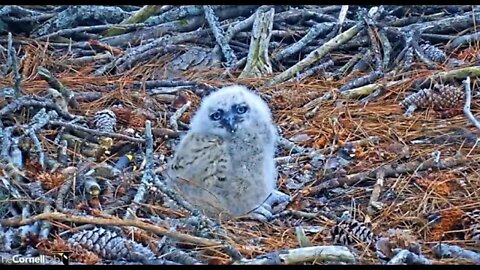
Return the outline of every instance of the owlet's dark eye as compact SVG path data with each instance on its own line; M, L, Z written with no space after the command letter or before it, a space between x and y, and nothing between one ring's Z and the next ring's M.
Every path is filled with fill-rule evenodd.
M236 107L236 113L239 114L244 114L248 109L249 108L245 105L240 105Z
M215 113L210 114L210 118L215 121L217 121L221 119L223 115L223 111L222 110L218 110L214 112Z

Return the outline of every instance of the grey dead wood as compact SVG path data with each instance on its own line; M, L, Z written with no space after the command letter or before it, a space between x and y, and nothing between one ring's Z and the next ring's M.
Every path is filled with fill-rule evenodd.
M298 63L266 82L266 86L271 86L276 84L281 83L291 78L296 74L320 60L328 53L349 40L357 34L362 28L363 22L356 25L342 33L338 35L334 38L330 40L317 49L313 51Z
M97 20L115 24L120 22L130 14L122 10L121 8L112 6L93 6L85 5L83 6L70 6L64 10L56 14L56 16L43 23L31 33L31 37L35 38L64 29L72 28L78 26L82 22L93 22Z
M273 28L273 20L275 12L275 9L271 8L268 12L258 12L255 21L253 25L251 41L246 65L239 78L256 77L260 77L272 73L272 66L269 58L268 49L268 45L270 41L272 28Z
M143 29L133 32L111 37L101 39L102 42L105 42L112 46L126 46L126 44L135 44L140 40L145 40L153 38L159 38L168 33L177 33L190 32L192 31L197 33L197 38L200 37L197 30L200 30L206 34L210 32L210 31L200 29L203 25L207 23L205 17L203 16L203 10L199 10L202 12L198 15L181 18L172 21L168 21L158 25L150 27L146 27ZM243 5L241 6L227 6L221 9L215 9L215 13L219 20L231 19L240 16L250 15L250 12L258 6Z
M223 30L220 26L220 24L217 16L216 16L212 7L208 5L203 6L204 14L210 28L211 29L217 45L220 46L222 53L226 60L228 66L233 65L237 60L237 59L226 38L225 39L225 34Z
M324 262L342 262L351 264L356 262L357 258L347 247L341 246L314 246L312 247L306 247L281 251L270 253L251 259L245 259L234 262L234 264L253 265L259 264L263 265L276 264L294 265L309 262L315 262L319 261Z
M162 10L162 8L166 6L160 5L146 5L141 8L141 9L137 11L129 17L120 22L120 25L124 25L119 28L113 27L107 31L105 32L104 36L112 36L121 34L125 32L125 25L137 24L143 22L153 15Z

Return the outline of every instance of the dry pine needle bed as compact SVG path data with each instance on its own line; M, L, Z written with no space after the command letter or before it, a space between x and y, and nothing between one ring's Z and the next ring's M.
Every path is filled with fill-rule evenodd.
M480 50L476 23L480 18L477 6L175 6L0 6L0 256L7 259L19 254L25 257L45 255L50 259L65 251L71 264L480 264L480 200L479 100ZM219 223L190 207L163 182L165 167L203 97L228 84L242 84L259 93L268 103L281 136L276 155L279 190L291 196L290 202L276 206L273 220L265 222L239 218Z

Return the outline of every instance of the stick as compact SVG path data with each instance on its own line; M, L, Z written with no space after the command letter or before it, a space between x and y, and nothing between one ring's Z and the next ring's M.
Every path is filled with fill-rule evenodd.
M341 246L316 246L312 247L308 247L293 249L266 254L254 259L245 259L235 262L234 264L254 265L257 264L282 264L289 265L315 261L330 261L338 262L353 263L356 261L356 257L347 247Z
M307 34L298 41L290 45L275 55L274 58L277 61L281 61L286 58L302 50L311 42L315 39L321 34L329 31L333 28L334 24L332 23L318 23L311 27Z
M124 220L117 218L101 218L89 216L81 216L65 214L57 212L51 213L44 213L28 218L23 219L18 217L0 220L0 225L9 227L26 225L43 220L54 220L68 222L89 224L104 225L128 227L129 226L135 227L149 231L158 235L171 237L172 238L187 243L196 244L204 246L218 246L223 244L218 241L193 236L165 229L152 224L147 223L137 220Z
M104 132L102 131L90 129L82 126L64 122L60 121L52 120L48 124L55 125L65 127L73 130L77 130L89 133L95 135L100 136L111 137L126 140L133 142L140 143L144 143L145 141L144 139L131 137L129 136L117 133Z
M379 38L381 42L382 46L383 55L383 59L382 66L384 70L388 68L389 65L392 52L393 49L391 44L383 28L380 28L378 34L379 34Z
M43 98L28 96L23 96L17 99L0 109L0 116L7 115L15 112L21 108L30 106L44 108L52 109L56 111L59 115L68 120L74 119L79 116L74 116L63 110L56 104L50 101L47 101Z
M164 46L163 46L152 48L142 53L137 54L130 58L129 58L121 64L120 63L117 67L117 73L121 73L131 68L135 64L141 61L151 60L154 57L158 57L162 55L164 55L168 53L173 53L179 51L185 51L189 48L188 47L184 45L166 45Z
M153 166L154 162L153 157L153 140L151 124L151 120L145 120L145 140L146 144L145 157L145 170L144 170L140 185L134 198L127 210L124 219L131 219L134 212L135 214L138 208L139 203L145 200L145 192L148 186L154 181L153 179L155 174L153 171Z
M469 159L463 157L459 158L455 157L448 157L437 162L433 159L429 159L424 161L413 161L401 164L388 164L366 172L362 172L349 175L342 178L332 178L328 180L323 179L323 182L315 186L308 188L305 192L310 195L316 194L326 189L330 189L345 185L351 185L365 180L371 178L375 178L377 173L381 170L385 172L385 177L390 177L400 175L400 174L411 173L418 171L422 171L433 168L440 169L445 169L454 167L465 163L469 161Z
M317 49L313 51L309 54L303 59L299 62L285 71L266 82L266 86L272 86L279 83L283 82L291 78L296 74L302 71L306 68L318 61L322 58L328 53L342 44L348 41L356 35L363 27L363 22L361 22L352 27L344 32L338 35L334 38L330 40Z
M38 75L43 79L53 88L59 91L63 96L68 103L72 108L77 109L79 106L78 102L76 101L74 93L68 88L64 86L61 82L50 73L50 71L42 67L38 67Z
M311 76L315 74L323 72L328 68L334 66L334 64L333 60L329 59L329 60L325 62L306 70L306 71L293 78L288 80L289 82L294 81L301 81L307 77Z
M417 265L431 265L432 263L430 260L425 257L421 255L418 255L410 251L406 250L402 250L396 254L391 260L387 262L387 265L397 265L401 264L401 265L405 264L410 265L414 264Z
M215 38L216 42L220 47L223 54L227 62L227 66L231 66L237 62L237 59L227 40L224 35L223 30L220 26L218 19L213 10L211 6L205 5L203 8L205 17L212 31Z
M366 96L371 94L377 90L380 89L385 88L389 88L395 86L395 85L408 82L410 79L407 78L402 80L390 82L384 84L380 82L366 85L356 88L348 90L341 92L341 95L348 98L356 98L362 96Z
M83 26L67 29L62 29L52 33L40 36L36 39L41 41L45 41L53 38L59 36L67 36L76 33L91 31L96 31L110 29L116 29L124 31L127 30L139 28L146 26L142 23L135 23L133 24L119 24L105 25Z
M439 243L435 246L432 249L434 253L437 257L444 258L461 258L470 260L477 264L480 264L480 254L476 252L469 250L464 249L458 246Z
M352 88L356 88L360 87L369 83L371 83L384 76L384 72L377 70L376 70L366 75L352 80L347 83L341 87L340 87L339 91L342 92L346 91ZM379 61L375 61L375 66L376 64L377 63L381 64L380 63Z
M190 108L192 102L188 101L172 115L169 122L170 122L170 126L177 132L179 132L178 127L178 122L180 117Z
M145 21L154 14L158 12L163 8L166 7L163 5L146 5L129 17L125 19L119 24L122 27L118 28L114 26L110 29L105 32L104 36L108 37L110 36L119 35L124 33L126 29L124 27L129 24L137 24Z
M128 13L124 11L119 7L113 6L87 5L71 5L62 11L57 13L56 16L43 23L30 34L30 37L35 38L64 29L70 28L75 25L77 25L77 22L90 20L94 18L99 21L112 21L117 22L128 16Z
M53 111L47 113L45 108L42 108L38 113L34 115L26 131L28 135L33 143L36 152L38 156L39 162L42 168L45 169L45 154L42 148L42 146L36 134L42 128L49 122L51 118L56 118L57 114Z
M374 186L369 202L367 209L367 210L372 216L376 211L381 209L381 204L379 204L378 199L379 197L384 184L385 172L381 170L380 169L377 173L377 180Z
M480 129L480 123L475 117L471 111L471 92L470 81L470 77L467 77L463 82L463 83L465 90L465 104L463 109L464 113L466 116L470 121L472 123L479 129Z

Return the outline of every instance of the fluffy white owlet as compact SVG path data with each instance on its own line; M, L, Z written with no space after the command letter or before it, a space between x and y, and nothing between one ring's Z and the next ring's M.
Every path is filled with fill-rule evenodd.
M272 121L271 113L266 103L258 96L243 86L235 85L222 88L204 98L200 107L192 119L189 132L182 139L175 151L174 157L169 162L167 173L168 183L187 201L209 216L215 218L228 218L242 216L247 216L261 220L267 220L271 218L271 207L274 203L287 201L290 197L276 190L277 173L274 159L277 137L277 132Z

